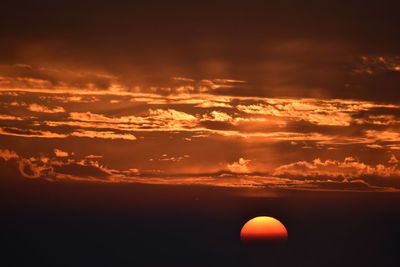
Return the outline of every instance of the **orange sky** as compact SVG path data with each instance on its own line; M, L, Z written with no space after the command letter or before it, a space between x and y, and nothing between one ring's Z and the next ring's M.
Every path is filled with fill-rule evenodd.
M5 41L1 43L0 70L0 160L27 179L44 179L49 181L74 180L114 183L123 182L158 184L188 184L278 190L398 191L400 187L400 102L397 88L400 80L400 58L394 9L382 7L382 12L367 4L361 8L351 1L345 8L332 4L316 9L305 6L272 3L267 7L260 3L242 6L217 4L212 8L198 4L187 4L178 10L176 2L156 9L145 3L112 8L101 5L84 5L78 10L69 2L56 9L49 5L37 10L35 17L10 3L9 8L15 22L12 26L0 29ZM31 29L26 29L24 21L31 21Z

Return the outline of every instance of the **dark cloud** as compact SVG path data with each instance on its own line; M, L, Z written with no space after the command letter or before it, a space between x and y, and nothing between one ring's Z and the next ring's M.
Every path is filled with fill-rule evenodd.
M320 190L328 190L333 191L331 190L348 191L373 191L388 190L387 188L372 186L362 180L357 180L349 182L325 181L321 181L313 182L308 185L313 186L315 186Z
M398 56L399 39L398 28L399 21L397 1L386 1L378 4L373 1L355 1L324 3L314 1L303 3L292 1L269 2L253 1L238 4L230 1L191 3L180 1L140 1L128 2L88 1L84 3L73 1L8 2L3 4L0 31L2 37L0 62L10 65L20 63L44 67L86 71L101 71L117 77L130 88L139 85L167 87L171 85L170 77L187 77L198 79L226 78L249 81L246 86L218 88L214 93L219 94L264 96L333 97L397 101L395 87L398 81L398 73L384 71L378 75L351 74L360 64L361 56L384 57L389 58ZM85 87L89 79L100 88L108 88L109 80L88 75L78 78L53 77L35 73L34 77L43 78L55 85L64 79L75 86ZM20 67L18 73L32 72L27 68Z
M63 88L72 89L108 89L111 85L113 77L98 73L90 73L82 71L75 71L72 69L62 69L38 67L34 67L24 64L16 64L12 65L0 65L0 84L2 88L43 88L47 89L52 88L65 89Z
M96 179L106 179L109 175L109 173L108 173L97 166L89 165L85 165L74 163L69 163L71 164L67 164L59 166L54 166L54 171L55 171L61 174L66 174L71 175L77 177L93 177Z
M349 81L350 85L347 92L342 96L346 97L357 96L357 95L366 99L385 102L397 102L400 98L400 94L398 88L400 81L400 67L399 70L386 70L376 73L369 74L367 73L359 74L355 74Z

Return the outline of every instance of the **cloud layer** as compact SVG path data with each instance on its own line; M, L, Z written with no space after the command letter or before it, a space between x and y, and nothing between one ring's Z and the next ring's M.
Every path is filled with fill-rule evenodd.
M53 181L62 180L84 180L102 182L123 182L197 184L223 186L275 188L274 189L392 191L399 187L400 174L398 164L400 142L399 129L400 105L356 100L305 98L271 98L228 96L213 96L207 93L199 94L180 94L165 96L149 93L98 91L84 90L76 96L61 90L37 91L17 89L3 89L1 97L0 135L4 142L2 149L3 159L8 162L16 161L21 175L28 178L39 178ZM23 145L29 139L30 146Z
M61 0L53 3L24 3L23 10L19 3L10 2L3 4L0 25L0 135L4 164L16 167L25 178L87 180L101 182L189 183L210 185L319 190L393 190L399 188L397 160L400 156L400 54L398 1L389 1L384 4L354 1L325 3L310 1L306 3L257 1L236 4L231 1L205 2L174 1L153 3L134 1L109 4L102 0L81 2Z

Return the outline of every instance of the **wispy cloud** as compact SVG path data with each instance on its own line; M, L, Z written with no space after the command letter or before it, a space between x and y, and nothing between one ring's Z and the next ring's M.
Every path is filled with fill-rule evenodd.
M94 138L111 139L116 139L131 140L136 140L136 138L134 135L130 134L119 134L114 132L108 131L93 131L79 130L75 132L73 132L70 134L71 136L82 137Z
M35 112L53 113L56 113L65 112L65 109L62 107L58 106L54 108L49 108L45 106L40 105L33 103L35 104L31 104L28 106L28 110Z
M360 179L338 179L334 180L318 178L309 180L280 177L269 175L251 174L247 164L251 161L240 158L238 161L228 165L233 173L212 173L192 176L188 175L162 175L155 173L142 173L138 168L130 168L126 170L119 170L107 168L98 161L99 157L87 157L84 159L74 159L69 156L61 157L44 156L27 158L20 156L15 152L10 150L0 150L0 157L19 171L22 176L28 179L44 179L50 181L70 180L107 183L137 183L154 184L177 185L198 185L218 187L237 188L251 188L262 189L268 192L272 190L296 190L329 191L400 191L394 187L384 187L370 184L364 180ZM312 164L320 167L320 165L325 167L332 162L322 162L315 160ZM346 164L355 160L347 158L344 162L338 164Z
M380 164L373 166L364 163L352 157L346 157L343 161L333 160L327 160L323 161L318 158L310 162L306 161L300 161L280 166L272 173L275 175L311 177L335 177L354 178L368 175L387 176L400 176L400 170L397 165L387 166Z
M103 182L128 182L174 184L198 184L214 186L260 188L268 190L348 190L383 191L400 187L395 183L386 180L399 176L396 160L400 157L399 113L400 105L357 100L310 98L280 98L226 95L217 95L219 89L247 86L245 82L226 79L174 79L170 92L164 94L156 87L153 92L119 87L114 83L104 89L85 87L79 89L63 88L17 88L1 89L0 122L0 134L5 141L13 144L18 154L27 156L8 156L8 162L18 161L21 175L29 178L79 180ZM205 86L208 90L191 89L182 83ZM365 178L367 176L385 179L385 183Z
M0 134L2 135L6 135L19 137L36 138L64 138L69 136L65 134L61 134L49 131L45 131L28 129L22 129L14 128L9 127L11 128L0 128Z

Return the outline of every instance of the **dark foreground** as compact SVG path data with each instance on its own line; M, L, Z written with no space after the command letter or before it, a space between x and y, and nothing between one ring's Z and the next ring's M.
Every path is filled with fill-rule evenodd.
M280 197L246 197L238 190L203 187L188 187L132 185L102 185L69 183L53 184L37 181L26 181L6 184L1 188L1 203L0 234L2 243L1 256L2 266L139 266L365 266L400 266L398 251L400 244L400 196L394 193L309 193L301 192L284 194ZM243 222L257 215L274 216L283 222L289 231L289 243L280 246L246 247L240 243L239 232Z

